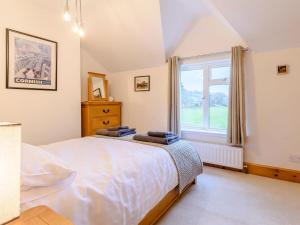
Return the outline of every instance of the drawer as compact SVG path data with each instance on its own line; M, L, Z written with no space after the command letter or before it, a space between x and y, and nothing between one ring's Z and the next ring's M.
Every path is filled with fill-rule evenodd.
M90 115L91 117L106 116L116 115L120 115L120 106L118 105L106 105L108 106L102 105L104 106L96 106L90 107Z
M119 126L120 124L120 117L118 116L109 116L105 117L96 117L91 119L91 130L104 129L115 126Z

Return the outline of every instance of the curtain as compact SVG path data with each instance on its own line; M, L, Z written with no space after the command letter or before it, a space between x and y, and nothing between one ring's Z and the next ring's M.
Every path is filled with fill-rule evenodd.
M246 132L245 119L245 98L244 77L244 73L243 56L244 50L242 46L232 47L232 55L231 59L232 63L230 87L229 104L228 120L228 124L227 141L229 145L238 146L243 146L245 143Z
M169 130L173 132L180 136L181 135L180 120L180 76L179 61L179 57L175 56L168 60L169 70L170 93L169 98L169 108L170 106L169 113Z

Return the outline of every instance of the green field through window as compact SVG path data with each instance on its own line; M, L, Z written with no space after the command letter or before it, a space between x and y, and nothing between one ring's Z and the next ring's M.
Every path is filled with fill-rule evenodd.
M181 118L182 128L188 128L193 129L191 128L199 129L203 128L203 112L202 107L186 107L181 109ZM222 130L226 130L227 128L228 112L228 108L223 106L213 106L215 107L210 107L210 120L209 118L210 124L210 129Z

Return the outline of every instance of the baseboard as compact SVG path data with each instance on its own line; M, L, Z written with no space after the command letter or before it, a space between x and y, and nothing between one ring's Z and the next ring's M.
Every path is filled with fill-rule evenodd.
M257 175L271 178L288 181L299 183L300 183L300 171L293 170L281 168L273 167L271 166L261 165L250 163L245 163L247 169L247 173Z
M243 170L238 169L225 166L219 165L208 163L204 163L206 162L202 163L206 166L217 168L227 170L238 172L246 172Z

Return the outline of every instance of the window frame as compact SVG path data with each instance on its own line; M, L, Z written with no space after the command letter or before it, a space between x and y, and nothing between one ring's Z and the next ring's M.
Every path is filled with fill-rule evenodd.
M218 129L210 128L210 94L209 92L210 86L217 85L230 85L230 78L216 79L212 79L212 69L214 68L229 67L231 70L231 62L230 57L227 56L222 59L212 60L201 62L196 62L184 64L180 65L180 75L182 71L203 70L203 94L202 98L203 102L202 101L203 111L203 127L199 128L182 128L182 131L186 134L195 134L195 133L211 135L212 136L217 136L222 139L226 138L227 134L227 129ZM181 105L180 108L181 110Z

